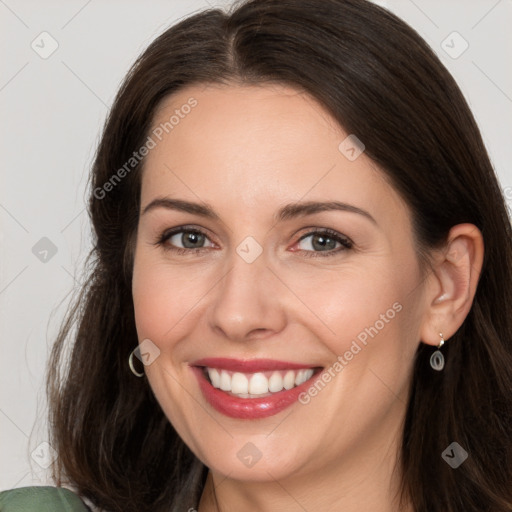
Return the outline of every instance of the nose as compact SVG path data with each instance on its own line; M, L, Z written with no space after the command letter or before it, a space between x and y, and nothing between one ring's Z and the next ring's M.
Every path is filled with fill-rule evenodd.
M285 302L286 298L281 294L285 293L285 288L276 276L275 271L269 267L263 253L255 261L248 263L234 251L232 256L230 268L215 287L209 312L209 325L217 334L227 339L240 342L268 337L284 329L286 322Z

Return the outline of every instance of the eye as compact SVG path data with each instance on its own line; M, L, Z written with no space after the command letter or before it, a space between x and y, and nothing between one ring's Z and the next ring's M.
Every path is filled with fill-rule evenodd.
M209 240L208 236L201 229L182 226L164 231L156 240L155 245L160 246L166 251L171 251L177 254L189 255L193 254L196 255L207 251L215 245L211 241L209 246L204 246L205 242ZM302 252L305 257L323 257L334 256L341 252L352 248L353 244L351 240L337 232L329 229L320 229L308 233L300 238L296 245L299 246L298 250Z
M195 228L187 228L182 226L171 230L164 231L158 238L155 245L161 246L166 250L172 251L178 254L187 254L203 252L214 245L204 247L205 240L209 240L206 234L202 230Z
M304 251L306 257L324 257L333 256L341 252L353 248L353 243L346 237L335 231L328 229L323 229L321 230L316 230L305 235L299 239L298 244L299 246L303 242L303 247L299 249Z

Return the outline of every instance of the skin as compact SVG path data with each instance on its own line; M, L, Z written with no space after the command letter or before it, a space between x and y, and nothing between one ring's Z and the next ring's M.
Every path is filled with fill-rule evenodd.
M210 470L198 512L221 510L253 511L396 511L399 471L393 473L411 379L413 357L420 342L438 346L441 331L447 344L470 310L483 258L482 235L474 225L462 224L452 228L446 248L432 254L432 268L423 275L415 250L409 208L365 153L352 162L337 148L348 135L313 98L285 85L245 86L232 84L189 87L163 100L152 123L156 127L193 96L198 104L147 155L142 182L141 211L155 198L164 196L212 205L220 221L159 207L140 215L136 244L133 279L133 296L139 341L149 338L161 352L145 370L158 402L181 437ZM255 420L231 419L214 410L204 398L188 364L203 357L269 358L329 368L366 327L373 326L397 302L403 307L306 406L298 403L271 417ZM376 223L355 212L331 211L276 222L272 216L284 204L311 201L342 201L367 211ZM206 247L201 254L178 254L154 244L163 231L184 225L204 230L208 237L191 247ZM306 234L328 227L353 241L353 248L339 251L340 243L319 249L314 235L299 241ZM254 238L264 251L253 263L247 263L235 250L248 235ZM254 444L262 457L253 467L246 467L236 455L247 442ZM181 233L166 242L166 247L184 247Z

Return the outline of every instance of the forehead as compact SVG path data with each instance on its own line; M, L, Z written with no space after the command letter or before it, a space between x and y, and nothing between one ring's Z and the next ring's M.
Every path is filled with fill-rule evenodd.
M290 201L307 200L341 200L364 203L372 206L375 215L397 214L396 209L404 209L405 205L385 179L383 174L364 153L355 160L350 161L339 147L348 135L336 121L314 98L292 87L279 85L248 86L208 84L188 87L166 98L155 112L152 125L152 133L158 132L159 137L153 136L156 144L145 159L142 190L142 204L146 203L156 195L173 195L195 200L199 198L222 207L228 204L256 211Z

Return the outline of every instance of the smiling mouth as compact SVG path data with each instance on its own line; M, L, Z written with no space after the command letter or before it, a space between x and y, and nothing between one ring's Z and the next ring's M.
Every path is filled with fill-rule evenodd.
M202 371L204 376L213 387L222 391L232 396L245 399L253 399L271 396L284 390L289 390L301 385L309 380L323 369L318 367L310 368L266 371L249 373L232 371L224 369L211 367L202 367Z
M302 363L289 362L272 359L239 359L231 358L211 357L198 360L188 364L195 375L204 398L214 409L228 417L244 420L257 420L275 415L298 402L299 395L312 385L324 368L320 366L314 366Z

